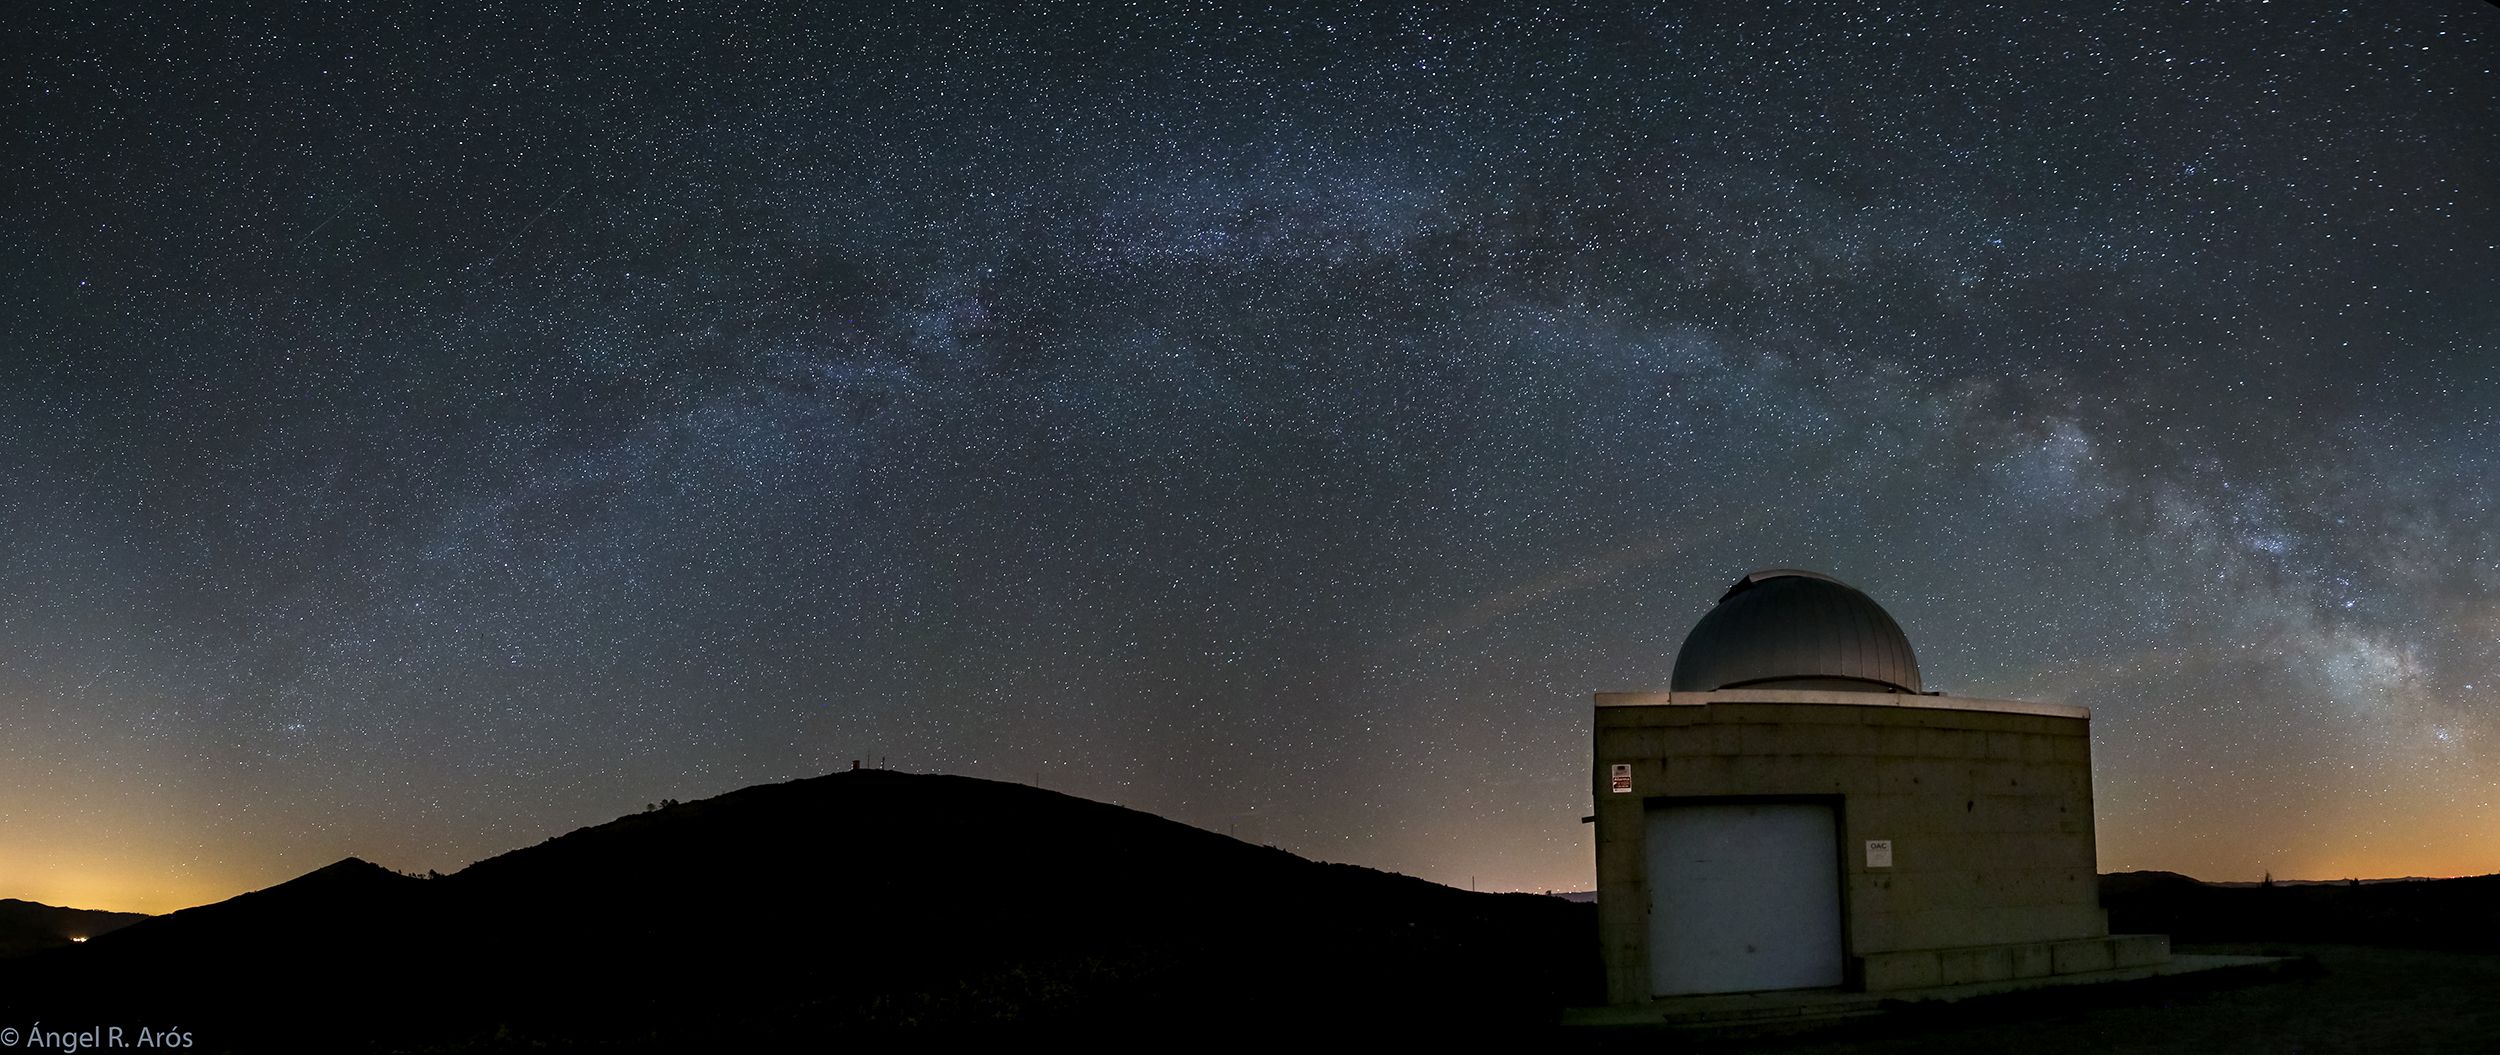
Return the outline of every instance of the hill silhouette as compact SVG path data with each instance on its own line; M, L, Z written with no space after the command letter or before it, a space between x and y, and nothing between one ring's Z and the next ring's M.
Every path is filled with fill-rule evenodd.
M200 1050L580 1047L600 1050L817 1046L836 1036L993 1027L1182 1037L1365 1026L1410 1035L1536 1029L1600 988L1590 907L1539 895L1477 894L1355 866L1318 863L1142 813L1026 786L949 776L860 771L750 788L578 830L436 880L417 880L351 858L267 890L141 922L83 945L0 962L0 1012L186 1027Z
M65 947L80 939L90 939L147 918L145 914L59 907L11 898L0 898L0 957L16 956L46 948Z
M2169 872L2129 872L2100 877L2101 898L2113 933L2167 933L2175 943L2247 942L2254 941L2330 943L2500 953L2500 875L2446 879L2284 883L2267 886L2210 884Z

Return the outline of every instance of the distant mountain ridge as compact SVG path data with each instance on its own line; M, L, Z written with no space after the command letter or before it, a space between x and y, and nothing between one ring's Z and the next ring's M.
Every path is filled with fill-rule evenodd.
M12 898L0 898L0 957L21 955L43 949L62 947L95 937L148 918L145 914L59 907Z
M1364 1026L1410 1034L1487 1035L1548 1025L1564 1003L1599 992L1593 911L1541 894L1478 894L1357 866L1319 863L1124 808L1021 785L950 776L859 771L745 789L589 826L428 881L349 859L261 891L143 921L83 945L0 962L0 1015L166 1021L191 1027L201 1049L500 1050L535 1047L768 1049L823 1045L827 1036L988 1027L1161 1035Z
M2338 943L2500 953L2500 875L2439 879L2290 882L2213 884L2170 872L2142 871L2101 875L2099 893L2113 933L2167 933L2175 943L2263 941Z

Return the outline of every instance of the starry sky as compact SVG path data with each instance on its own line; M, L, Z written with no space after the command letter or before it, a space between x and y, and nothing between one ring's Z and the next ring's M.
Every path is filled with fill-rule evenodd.
M0 151L0 896L159 912L273 883L350 854L409 871L457 867L652 803L871 763L1039 783L1297 851L1487 889L1589 889L1590 693L1664 687L1682 634L1732 580L1755 566L1810 566L1867 589L1905 625L1934 689L2093 707L2101 864L2230 879L2500 872L2500 10L2467 0L2412 3L1505 6L1087 5L980 8L671 4L306 7L62 4L12 18Z

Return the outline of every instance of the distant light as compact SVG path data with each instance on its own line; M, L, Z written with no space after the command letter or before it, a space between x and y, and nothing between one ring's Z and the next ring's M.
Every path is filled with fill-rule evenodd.
M74 936L69 939L75 943L83 943L88 941L88 938L83 936Z

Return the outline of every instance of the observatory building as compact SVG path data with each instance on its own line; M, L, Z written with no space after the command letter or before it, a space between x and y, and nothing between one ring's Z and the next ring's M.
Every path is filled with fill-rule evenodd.
M1878 991L2041 977L2162 963L2169 955L2165 936L2111 936L2098 901L2087 709L1926 693L1912 645L1892 617L1864 593L1821 573L1776 568L1746 575L1692 628L1678 654L1668 691L1596 694L1594 786L1599 916L1610 1003L1629 1004L1664 996L1823 987Z

